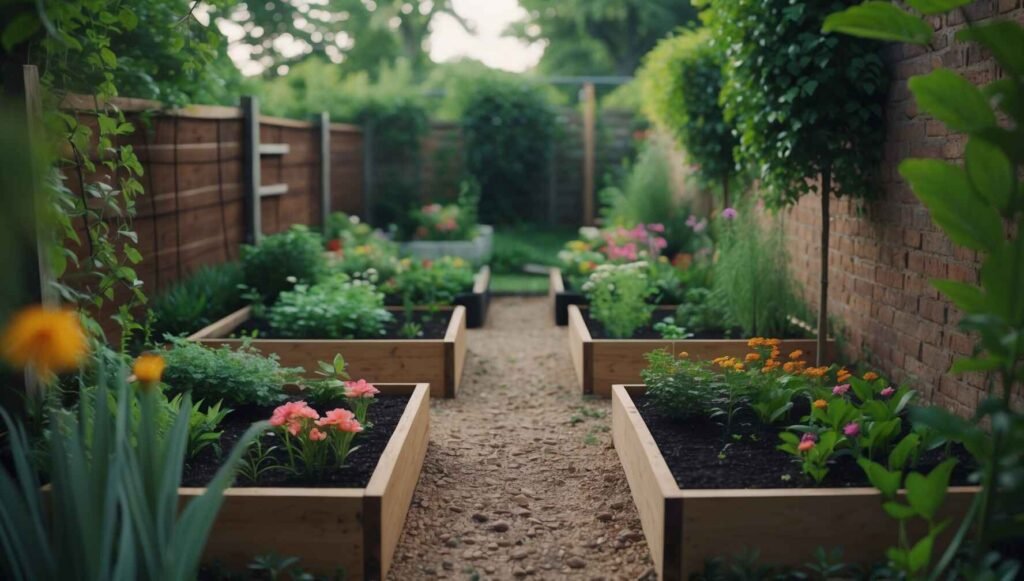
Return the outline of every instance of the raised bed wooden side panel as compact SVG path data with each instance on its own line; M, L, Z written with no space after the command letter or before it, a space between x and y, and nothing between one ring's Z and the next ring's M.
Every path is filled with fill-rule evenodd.
M408 405L389 441L366 488L341 489L321 488L264 488L238 487L229 489L207 544L204 559L218 561L235 570L244 570L256 555L271 553L299 557L303 569L319 575L332 577L340 571L347 580L379 580L386 577L423 464L429 437L429 387L425 384L377 384L384 394L411 394ZM203 488L181 488L178 493L184 503L202 493Z
M882 511L880 496L874 488L841 488L698 490L680 490L629 394L643 392L643 386L616 385L613 389L612 422L613 441L626 475L659 577L666 580L682 580L702 570L707 559L718 557L731 558L749 549L758 548L762 562L780 565L799 565L813 560L815 549L842 547L844 561L863 564L872 563L884 558L885 550L896 543L897 523ZM953 487L942 512L956 521L963 516L977 491L977 487ZM948 543L948 534L939 544Z
M452 311L445 339L302 340L294 339L256 339L251 341L252 347L265 354L278 354L282 365L289 367L303 367L309 377L314 377L318 361L330 361L340 352L349 364L349 375L373 382L418 382L429 383L433 397L454 397L459 385L467 348L467 336L464 307L457 306ZM211 348L226 345L236 349L243 344L243 340L226 338L241 324L249 319L249 308L245 307L189 337Z
M709 360L724 355L742 358L752 350L745 339L695 339L674 341L639 339L593 339L584 320L582 307L571 304L568 308L569 318L569 348L579 384L583 393L610 398L612 386L618 384L633 384L641 382L640 373L646 366L645 354L658 349L667 349L675 355L685 351L691 359ZM806 361L814 361L817 349L815 339L784 340L780 348L785 357L795 350L802 350ZM834 361L837 350L835 342L829 340L826 362Z

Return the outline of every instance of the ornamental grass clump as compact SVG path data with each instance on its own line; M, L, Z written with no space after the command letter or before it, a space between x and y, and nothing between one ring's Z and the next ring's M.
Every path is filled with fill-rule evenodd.
M583 290L590 302L590 315L601 324L608 335L614 338L628 338L633 336L636 331L649 323L655 307L648 302L657 292L651 285L647 273L648 264L642 261L619 265L607 264L599 266L583 286Z
M361 339L381 337L386 331L386 325L393 321L393 316L384 306L384 296L368 281L352 280L343 274L336 274L315 285L297 285L294 290L283 292L274 305L267 309L266 318L275 336L285 338L308 339Z

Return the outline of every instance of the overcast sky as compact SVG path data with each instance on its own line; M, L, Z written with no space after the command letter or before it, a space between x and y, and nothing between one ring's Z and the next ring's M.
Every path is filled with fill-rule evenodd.
M431 58L439 63L462 56L468 56L479 60L492 67L520 72L535 66L544 49L539 43L531 46L512 38L502 37L502 33L510 23L520 19L524 12L516 0L454 0L453 4L457 12L474 26L474 34L467 33L451 18L445 15L435 18L432 34L429 41Z

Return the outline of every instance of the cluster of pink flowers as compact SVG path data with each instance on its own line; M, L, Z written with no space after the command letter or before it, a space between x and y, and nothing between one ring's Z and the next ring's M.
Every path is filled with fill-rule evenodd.
M369 383L364 379L358 379L360 380L346 382L345 392L345 396L349 398L371 398L380 393L379 391L374 385Z
M604 234L605 242L604 252L610 260L619 260L632 262L640 259L640 249L644 246L652 258L660 255L662 250L667 247L667 240L661 235L666 231L663 224L653 223L651 224L639 224L629 229L620 227L613 231Z
M706 218L702 218L698 219L696 215L690 215L687 219L685 223L690 228L696 233L700 233L704 231L708 227L708 222Z
M322 440L326 438L326 433L316 428L325 428L332 427L340 431L355 433L363 431L362 427L351 411L342 408L330 409L322 419L319 413L304 401L289 402L277 407L273 412L269 423L275 427L284 427L292 436L299 437L308 427L310 440Z

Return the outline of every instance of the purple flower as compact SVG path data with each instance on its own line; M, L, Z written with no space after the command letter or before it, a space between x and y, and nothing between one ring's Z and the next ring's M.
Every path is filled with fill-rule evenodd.
M721 214L722 218L728 220L732 220L738 216L738 212L732 207L728 207L723 210Z
M859 436L860 430L860 425L856 422L851 422L844 426L843 431L844 435L851 438Z
M842 385L837 385L833 388L832 393L837 396L844 396L850 389L850 384L840 384Z

